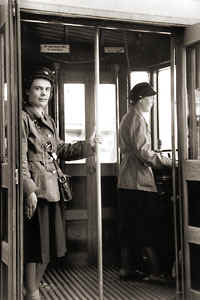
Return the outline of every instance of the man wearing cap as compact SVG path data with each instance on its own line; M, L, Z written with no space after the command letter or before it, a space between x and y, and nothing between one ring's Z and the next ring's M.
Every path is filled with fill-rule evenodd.
M155 92L149 83L145 82L141 82L133 87L130 91L129 96L129 108L127 112L123 117L120 124L119 135L119 140L121 155L121 160L118 179L119 198L118 202L119 206L119 226L120 242L121 260L120 277L124 279L132 277L137 279L138 275L136 271L139 257L141 249L145 246L151 245L154 238L153 232L156 228L157 206L157 190L152 168L172 167L172 163L171 159L162 156L152 150L150 128L144 116L146 113L150 112L153 105Z
M94 155L95 145L96 139L93 135L88 142L82 141L73 144L65 143L59 138L54 121L47 113L48 103L52 95L54 82L54 73L49 69L45 67L34 71L26 81L25 92L26 97L22 114L22 161L23 183L24 205L24 284L26 293L25 300L40 300L39 285L47 265L51 259L64 256L66 253L66 242L64 216L64 208L63 199L60 193L58 182L58 171L54 160L57 157L66 160L75 160ZM51 153L48 149L51 148Z

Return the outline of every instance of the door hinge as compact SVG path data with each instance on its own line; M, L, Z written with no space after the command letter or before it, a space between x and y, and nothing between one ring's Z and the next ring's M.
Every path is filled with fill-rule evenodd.
M15 182L17 186L19 183L19 170L17 169L15 169Z

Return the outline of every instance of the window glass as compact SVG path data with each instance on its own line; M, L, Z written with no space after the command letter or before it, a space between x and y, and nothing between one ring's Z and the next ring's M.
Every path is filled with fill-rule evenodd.
M3 30L0 34L0 100L1 98L0 109L1 116L0 131L1 139L3 142L0 146L0 153L1 161L7 161L8 151L8 147L7 126L8 122L7 105L7 101L8 95L6 77L6 60L5 39L5 33Z
M7 105L8 95L7 84L8 83L4 82L3 91L3 99L4 99L3 103L3 107L4 117L3 115L4 120L3 121L4 131L3 136L4 134L4 149L5 161L8 155L8 143L7 128L8 124L7 126L8 120L7 122L8 118Z
M161 150L167 150L172 148L171 133L172 135L171 124L171 70L169 66L168 68L160 69L158 72L158 111L159 119L159 138L161 142ZM175 113L175 118L176 116L176 111Z
M137 84L141 82L148 82L150 81L149 72L145 71L134 71L130 73L131 88L133 87ZM149 113L144 113L144 116L146 120L148 123L149 125L150 123L150 117L151 117Z
M187 139L188 153L188 158L191 159L195 160L200 160L200 88L197 88L189 85L188 87L187 108L187 133L188 141Z
M100 162L105 163L113 163L117 162L117 152L116 129L116 95L115 84L100 84L99 89L99 103L98 107L100 108L98 113L100 134L101 134L102 139L102 143L100 145Z
M65 142L70 143L74 143L83 140L85 140L86 136L85 127L85 85L81 83L68 83L64 84L64 104L65 102L64 111L64 118L65 122L64 126L65 130ZM81 159L83 160L70 161L70 163L84 163L86 159Z
M149 73L145 71L135 71L130 73L131 88L138 83L143 82L148 82L150 81L149 77Z
M99 99L98 97L99 105L98 117L99 123L99 128L102 139L102 143L100 145L100 163L115 163L117 160L117 153L116 130L116 97L115 84L100 84L99 89ZM81 140L85 140L86 136L85 127L85 84L68 83L64 85L65 113L64 112L65 124L65 141L69 143L73 143ZM83 160L71 161L69 163L84 163L86 159L81 159Z

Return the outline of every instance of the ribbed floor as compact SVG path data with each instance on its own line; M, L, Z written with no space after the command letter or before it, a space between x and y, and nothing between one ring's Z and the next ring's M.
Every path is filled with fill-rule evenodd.
M41 287L40 290L42 296L42 300L98 300L99 298L99 293L97 269L95 266L74 266L67 269L60 269L51 268L45 273L44 280L48 285ZM142 281L138 282L130 281L120 281L118 275L118 268L104 267L103 278L104 283L103 287L104 295L104 300L170 300L175 299L175 287L170 287L165 285Z

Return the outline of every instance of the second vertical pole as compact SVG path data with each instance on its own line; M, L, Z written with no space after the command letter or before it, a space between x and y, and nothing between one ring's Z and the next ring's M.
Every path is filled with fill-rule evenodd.
M99 290L99 300L103 300L103 263L102 242L102 211L101 190L101 173L100 156L100 152L99 145L97 142L96 147L96 169L97 191L97 210L98 232L98 268ZM99 88L100 79L99 72L99 41L100 29L98 28L96 29L95 42L95 87L94 85L95 91L94 90L95 100L95 122L96 134L97 138L100 134L99 121Z

